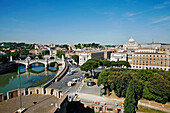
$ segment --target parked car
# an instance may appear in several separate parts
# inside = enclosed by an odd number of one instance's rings
[[[93,80],[89,79],[87,82],[87,86],[92,86],[97,84],[93,81]]]

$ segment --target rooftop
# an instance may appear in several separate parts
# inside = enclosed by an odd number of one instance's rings
[[[27,109],[26,110],[24,113],[48,113],[50,111],[55,108],[55,104],[59,99],[56,97],[49,95],[29,95],[25,96],[22,96],[22,107]],[[17,97],[1,102],[0,103],[0,112],[3,113],[13,113],[19,109],[19,97]],[[35,104],[33,104],[33,102],[38,102]]]

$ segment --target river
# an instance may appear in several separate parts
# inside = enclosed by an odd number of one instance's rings
[[[56,75],[57,71],[58,70],[54,67],[50,67],[49,65],[49,70],[47,71],[45,71],[45,69],[43,65],[41,64],[32,64],[32,68],[30,68],[30,70],[26,72],[25,66],[21,65],[19,66],[20,70],[21,86],[21,88],[27,88],[32,87],[39,86],[45,83],[50,80]],[[0,93],[3,93],[5,97],[6,96],[8,91],[14,90],[19,88],[19,80],[18,73],[16,72],[10,72],[12,73],[2,74],[0,76]]]

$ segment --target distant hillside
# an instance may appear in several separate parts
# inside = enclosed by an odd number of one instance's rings
[[[9,42],[3,42],[1,43],[0,44],[0,49],[5,48],[5,49],[9,48],[9,50],[16,49],[21,49],[19,48],[23,49],[25,48],[26,49],[34,49],[34,45],[36,44],[29,44],[23,43]]]

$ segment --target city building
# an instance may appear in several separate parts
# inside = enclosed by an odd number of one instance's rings
[[[104,52],[100,51],[90,51],[92,52],[80,53],[79,56],[79,65],[85,64],[84,63],[88,60],[94,58],[101,59],[99,60],[104,60]]]
[[[128,54],[125,52],[121,53],[111,53],[110,61],[128,61]]]
[[[170,54],[162,53],[154,52],[156,53],[140,52],[134,52],[136,53],[132,54],[133,55],[128,57],[131,57],[132,61],[133,62],[128,62],[131,64],[131,68],[134,69],[160,69],[168,71],[170,71]]]
[[[157,43],[151,42],[153,43],[148,43],[140,44],[140,48],[155,49],[160,49],[161,47],[161,43]]]
[[[127,43],[123,45],[123,48],[126,50],[134,50],[138,48],[139,46],[135,41],[132,36]]]
[[[80,53],[79,54],[79,65],[85,64],[84,63],[88,60],[94,58],[96,58],[102,60],[109,60],[111,56],[111,52],[112,53],[115,51],[113,50],[100,50],[98,51],[88,51]]]

